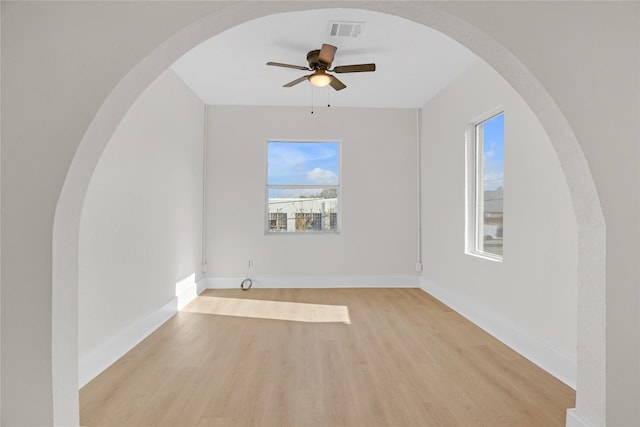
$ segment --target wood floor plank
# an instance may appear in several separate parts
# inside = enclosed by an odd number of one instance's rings
[[[564,426],[565,409],[576,405],[574,391],[419,289],[292,289],[208,290],[80,391],[81,424],[88,427],[111,426],[189,427],[194,426],[348,426],[504,426],[535,427]]]

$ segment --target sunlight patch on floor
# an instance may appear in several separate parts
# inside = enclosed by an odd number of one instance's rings
[[[342,323],[351,324],[347,306],[302,303],[265,300],[244,299],[221,297],[199,296],[181,311],[185,312],[254,318],[316,323]]]

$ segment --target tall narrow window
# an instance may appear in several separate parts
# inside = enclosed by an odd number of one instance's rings
[[[471,152],[469,158],[472,167],[468,174],[469,179],[470,199],[469,208],[474,211],[468,213],[469,222],[468,247],[474,253],[494,259],[502,259],[503,254],[504,218],[503,204],[504,186],[504,113],[501,112],[475,124],[473,132]]]
[[[338,142],[296,142],[268,141],[267,145],[266,220],[266,233],[338,233],[340,182],[340,148]]]

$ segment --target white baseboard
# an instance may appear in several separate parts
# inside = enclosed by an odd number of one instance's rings
[[[135,322],[119,333],[88,353],[79,357],[79,389],[88,383],[148,336],[178,312],[179,306],[184,306],[197,296],[193,290],[197,289],[197,295],[205,289],[204,284],[199,281],[188,286],[181,290],[180,295],[173,298],[166,304],[155,311]]]
[[[593,427],[581,418],[576,414],[576,408],[571,408],[567,409],[566,416],[566,422],[565,427]]]
[[[420,284],[420,280],[419,276],[329,276],[325,277],[311,276],[306,276],[302,277],[266,277],[252,278],[252,288],[395,288],[417,288]],[[205,288],[212,289],[229,289],[238,288],[245,277],[208,277],[201,280]]]
[[[177,313],[178,298],[174,297],[166,304],[154,312],[140,319],[119,333],[88,353],[80,356],[79,363],[79,387],[81,388],[89,382],[148,336],[160,326]]]
[[[479,306],[456,294],[441,287],[422,277],[420,288],[425,291],[469,320],[514,350],[575,390],[576,386],[577,367],[576,363],[546,344],[530,336],[507,320],[498,316],[494,313]]]
[[[207,290],[207,283],[205,277],[197,282],[197,295],[200,295],[206,288]]]

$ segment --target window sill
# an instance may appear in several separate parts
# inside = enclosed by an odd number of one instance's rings
[[[503,262],[503,256],[496,255],[491,253],[466,251],[465,253],[468,255],[484,259],[489,261],[498,262],[500,263]]]
[[[302,235],[307,236],[311,235],[330,236],[339,236],[341,232],[337,231],[298,231],[294,232],[284,231],[279,232],[277,231],[266,231],[264,236],[277,236],[290,235],[294,236],[298,235],[298,236]]]

